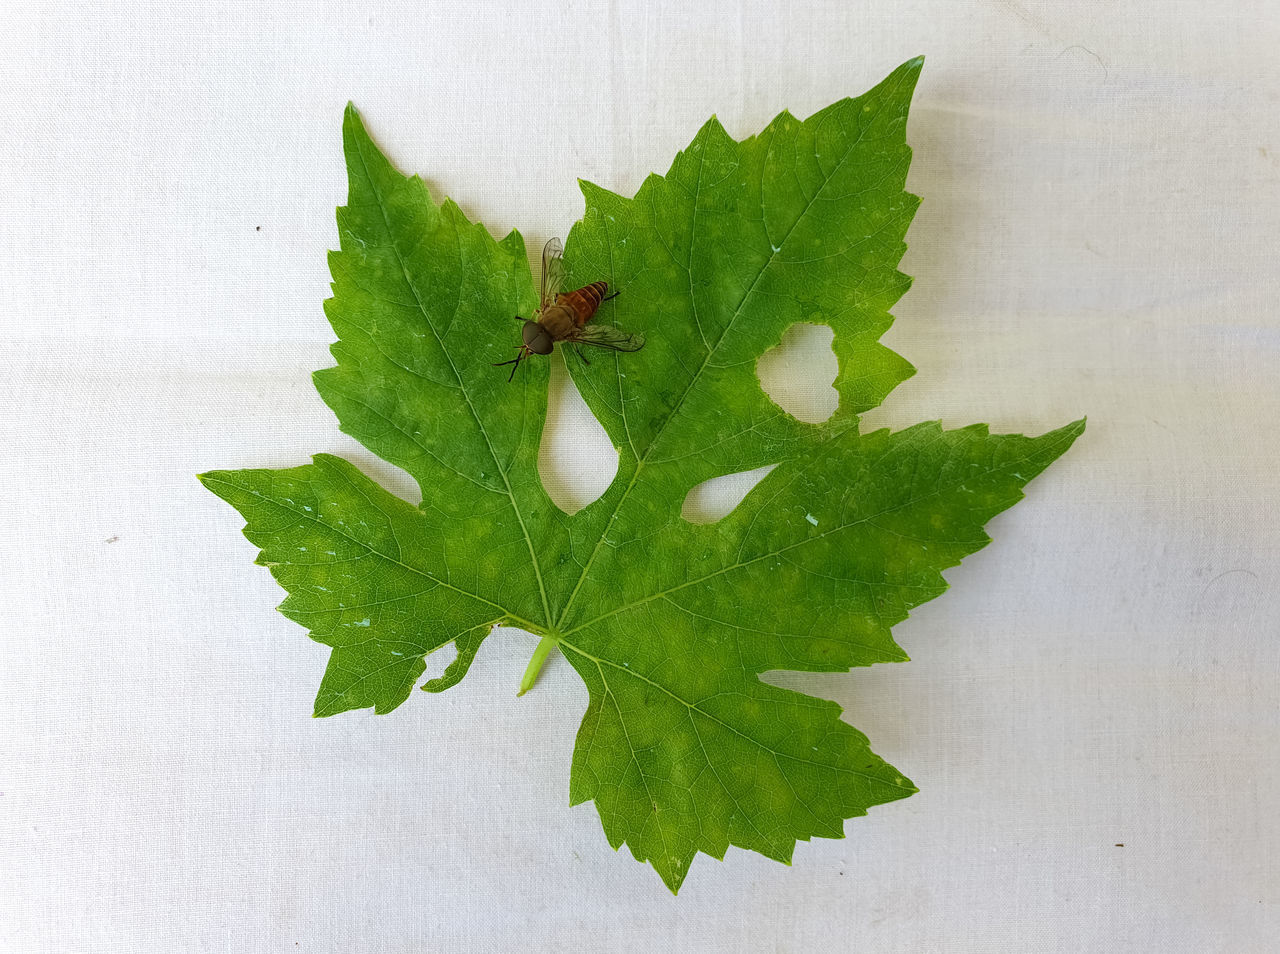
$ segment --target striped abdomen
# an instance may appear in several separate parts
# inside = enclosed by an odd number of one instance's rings
[[[573,291],[559,294],[556,299],[556,304],[569,308],[574,314],[577,326],[581,327],[594,315],[603,299],[607,295],[608,285],[603,281],[597,281]]]

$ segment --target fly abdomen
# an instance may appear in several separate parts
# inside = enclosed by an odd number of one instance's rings
[[[570,292],[560,294],[557,299],[557,303],[570,308],[574,313],[577,325],[582,326],[594,315],[607,293],[608,287],[607,282],[597,281]]]

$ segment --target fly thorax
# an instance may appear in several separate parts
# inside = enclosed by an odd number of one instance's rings
[[[564,305],[554,304],[545,308],[539,317],[539,322],[557,340],[565,338],[572,334],[577,326],[573,311]]]

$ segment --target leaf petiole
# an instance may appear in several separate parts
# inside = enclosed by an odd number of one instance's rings
[[[558,639],[551,635],[545,635],[538,643],[521,680],[517,696],[522,696],[533,686],[552,649],[558,644]]]

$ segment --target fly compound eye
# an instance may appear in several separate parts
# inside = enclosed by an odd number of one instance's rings
[[[542,355],[550,354],[554,345],[554,340],[546,328],[535,322],[530,321],[526,323],[522,330],[522,337],[525,347],[532,353]]]

